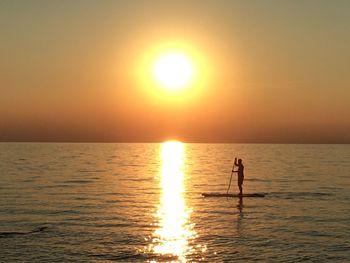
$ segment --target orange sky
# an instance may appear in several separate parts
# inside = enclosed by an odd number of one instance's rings
[[[87,141],[120,142],[156,142],[173,139],[191,142],[342,143],[350,143],[350,35],[347,31],[350,27],[350,3],[346,1],[297,1],[144,1],[3,1],[0,5],[0,92],[0,141]],[[157,88],[149,75],[149,67],[157,51],[175,48],[187,52],[198,66],[198,78],[188,90],[178,95],[171,95]]]

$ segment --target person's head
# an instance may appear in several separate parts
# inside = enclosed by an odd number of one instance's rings
[[[238,159],[238,164],[242,164],[242,159]]]

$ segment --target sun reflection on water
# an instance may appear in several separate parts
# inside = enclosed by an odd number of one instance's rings
[[[164,142],[161,148],[161,157],[162,165],[160,175],[161,196],[159,206],[156,215],[157,221],[157,228],[152,237],[152,243],[149,247],[149,250],[159,255],[172,257],[181,262],[187,262],[186,256],[193,253],[194,251],[189,242],[197,236],[194,230],[194,224],[191,224],[190,219],[191,210],[187,207],[184,196],[185,190],[185,184],[184,179],[185,147],[183,143],[179,142]]]

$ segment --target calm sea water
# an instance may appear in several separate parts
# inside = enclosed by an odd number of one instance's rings
[[[221,144],[183,144],[175,143],[153,144],[91,144],[1,143],[0,151],[0,262],[167,262],[171,261],[194,262],[350,262],[350,145],[285,145]],[[201,197],[202,192],[226,192],[231,173],[232,161],[235,156],[242,158],[245,165],[244,191],[248,193],[267,193],[265,198],[208,198]],[[234,175],[230,192],[238,192]]]

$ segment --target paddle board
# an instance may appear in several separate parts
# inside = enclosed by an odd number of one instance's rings
[[[241,197],[240,195],[236,194],[219,193],[214,192],[212,193],[202,193],[202,196],[205,197]],[[242,195],[244,196],[242,197],[265,197],[265,194],[261,193],[247,193]]]

